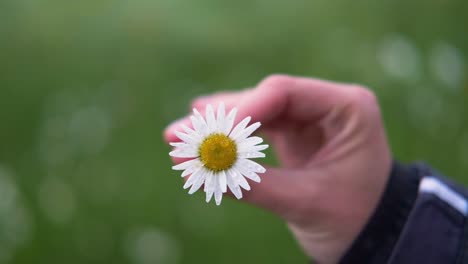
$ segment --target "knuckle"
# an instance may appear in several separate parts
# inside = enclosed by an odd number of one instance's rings
[[[353,85],[351,88],[350,96],[349,98],[351,103],[355,108],[360,110],[365,113],[370,114],[373,116],[380,116],[380,110],[378,100],[374,92],[367,88],[363,86],[357,85]]]
[[[351,89],[350,96],[353,101],[357,103],[364,103],[369,100],[374,100],[375,98],[375,96],[373,92],[369,89],[363,86],[357,85],[353,85],[349,88]]]
[[[272,74],[263,79],[260,83],[258,87],[260,88],[267,89],[278,89],[282,87],[289,86],[293,80],[293,79],[294,78],[284,74]]]

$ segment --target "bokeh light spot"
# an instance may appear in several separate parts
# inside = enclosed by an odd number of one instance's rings
[[[178,263],[181,258],[181,252],[178,244],[174,237],[162,230],[152,227],[129,232],[126,242],[126,250],[131,261],[136,264],[152,264],[156,263],[173,264]]]
[[[48,176],[44,178],[39,187],[38,196],[38,200],[41,208],[45,216],[51,221],[56,224],[63,224],[69,221],[72,217],[75,211],[76,207],[76,201],[75,196],[70,186],[58,178],[53,176]]]

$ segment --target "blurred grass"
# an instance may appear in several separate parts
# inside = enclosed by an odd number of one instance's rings
[[[306,259],[282,222],[269,214],[240,203],[226,200],[221,207],[205,204],[202,195],[188,196],[181,187],[181,181],[176,173],[170,170],[169,149],[162,141],[161,133],[166,124],[186,113],[191,97],[226,89],[237,89],[252,86],[268,74],[281,72],[365,84],[379,95],[394,155],[405,161],[425,160],[457,180],[467,183],[468,135],[467,111],[468,84],[466,62],[468,39],[466,32],[468,1],[304,1],[237,1],[233,2],[166,0],[102,0],[98,1],[4,0],[0,3],[0,192],[0,257],[1,263],[305,263]]]

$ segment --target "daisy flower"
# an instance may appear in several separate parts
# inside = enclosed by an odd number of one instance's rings
[[[183,142],[173,142],[169,144],[176,148],[168,154],[173,157],[190,159],[171,168],[175,170],[182,170],[182,177],[190,176],[183,186],[185,190],[190,187],[189,194],[194,194],[203,184],[207,202],[211,201],[213,194],[217,205],[220,205],[223,195],[228,187],[238,200],[242,198],[241,187],[249,192],[250,188],[247,178],[255,182],[262,181],[257,173],[265,173],[265,168],[250,159],[266,157],[261,151],[267,149],[268,145],[262,143],[263,139],[256,136],[249,136],[262,125],[258,122],[247,126],[252,117],[247,117],[234,127],[234,122],[237,111],[234,107],[226,116],[224,103],[219,103],[216,115],[211,105],[206,105],[205,118],[195,109],[190,117],[194,129],[184,125],[180,126],[184,132],[176,131],[175,135]]]

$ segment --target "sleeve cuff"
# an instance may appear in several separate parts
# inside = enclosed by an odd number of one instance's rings
[[[348,263],[385,263],[390,257],[393,249],[400,235],[418,195],[418,188],[421,178],[429,173],[429,169],[423,164],[418,164],[409,166],[394,162],[386,188],[377,208],[367,224],[339,263],[345,264]]]

